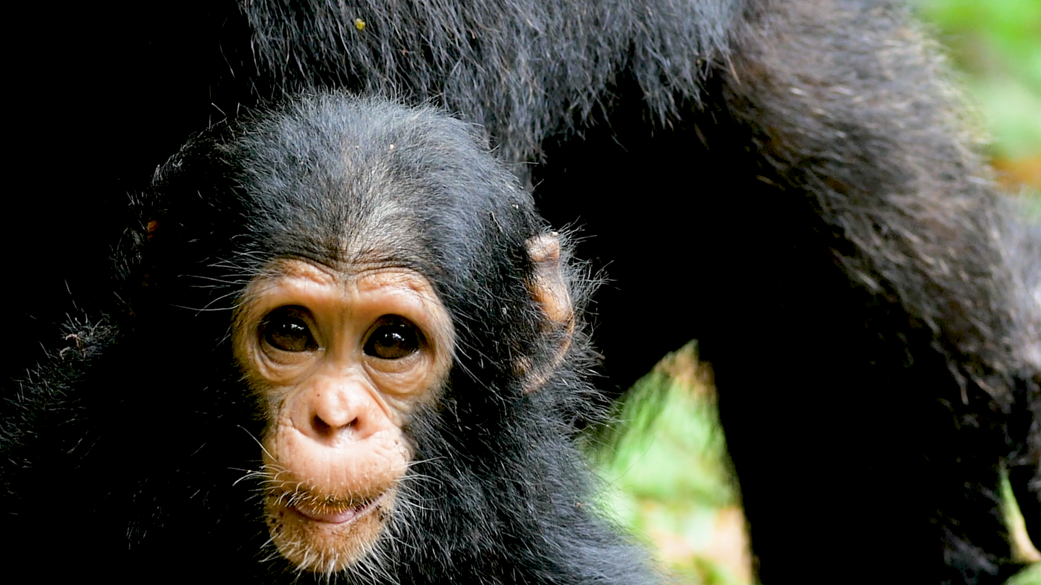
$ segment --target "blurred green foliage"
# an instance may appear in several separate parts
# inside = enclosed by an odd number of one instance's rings
[[[1037,563],[1032,566],[1020,572],[1006,583],[1006,585],[1041,585],[1041,563]]]
[[[1041,155],[1041,0],[913,0],[919,15],[934,27],[935,37],[949,49],[955,67],[964,73],[965,85],[972,99],[979,104],[988,128],[995,140],[991,149],[996,157],[1017,158]]]
[[[743,585],[749,581],[747,540],[744,535],[744,520],[740,510],[721,428],[713,388],[699,379],[699,365],[693,344],[666,358],[654,371],[638,382],[616,416],[620,428],[590,437],[599,460],[598,471],[607,484],[600,505],[621,524],[650,539],[668,568],[675,573],[677,583],[716,585]]]

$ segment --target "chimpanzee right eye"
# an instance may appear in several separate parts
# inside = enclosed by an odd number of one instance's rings
[[[313,336],[309,325],[306,319],[307,312],[302,307],[288,306],[275,309],[265,318],[260,331],[261,338],[267,345],[280,350],[290,352],[298,352],[313,351],[319,348]]]

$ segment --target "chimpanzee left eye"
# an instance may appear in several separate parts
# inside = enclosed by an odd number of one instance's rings
[[[402,317],[394,315],[388,315],[380,318],[372,328],[364,347],[364,354],[382,359],[392,360],[404,358],[418,351],[422,343],[422,334],[413,323]]]

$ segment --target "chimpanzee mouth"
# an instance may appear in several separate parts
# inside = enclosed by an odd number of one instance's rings
[[[354,521],[377,508],[379,503],[383,500],[388,492],[383,492],[374,496],[363,498],[355,497],[344,499],[323,498],[307,493],[296,493],[287,497],[286,507],[307,519],[312,521],[333,524],[344,524]]]

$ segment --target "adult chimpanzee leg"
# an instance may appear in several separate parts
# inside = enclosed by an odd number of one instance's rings
[[[616,380],[632,380],[662,343],[678,344],[689,331],[716,372],[721,414],[751,524],[752,544],[764,581],[798,578],[874,582],[905,576],[913,582],[999,582],[1014,571],[997,489],[1002,461],[1007,456],[1017,492],[1030,508],[1038,504],[1038,401],[1040,312],[1000,243],[1008,224],[962,120],[943,65],[903,9],[891,3],[831,2],[759,2],[728,24],[730,43],[706,54],[707,74],[698,92],[678,95],[677,113],[654,125],[653,91],[642,105],[620,98],[640,92],[639,70],[619,80],[578,138],[569,135],[546,143],[547,166],[533,169],[541,209],[554,224],[580,218],[591,235],[578,254],[604,260],[612,280],[597,296],[597,341]],[[638,202],[622,213],[574,195],[624,192]],[[695,286],[675,284],[678,273],[695,272]]]
[[[733,188],[746,210],[740,219],[746,230],[715,231],[716,247],[748,253],[737,271],[713,262],[714,274],[729,275],[713,283],[702,353],[715,367],[722,419],[740,479],[764,582],[822,570],[844,581],[1000,582],[1014,571],[999,498],[999,461],[1015,452],[1017,468],[1037,478],[1038,450],[1026,452],[1030,400],[1036,403],[1041,369],[1038,304],[1030,302],[998,239],[1008,226],[971,138],[963,132],[944,68],[902,10],[884,3],[830,2],[808,3],[764,2],[738,30],[731,63],[716,72],[711,114],[728,122],[709,131],[706,144],[734,157],[726,175],[753,178]],[[770,217],[778,200],[797,210]],[[1034,508],[1040,493],[1017,490]]]
[[[1035,375],[1033,384],[1027,387],[1025,408],[1022,403],[1010,415],[1009,434],[1016,446],[1006,462],[1010,484],[1025,522],[1026,531],[1036,545],[1041,538],[1041,427],[1041,375]],[[1003,230],[1003,254],[1013,271],[1014,284],[1007,294],[1022,306],[1037,309],[1041,306],[1041,222],[1037,216],[1016,207],[1011,211],[1018,218]],[[1021,315],[1012,325],[1015,332],[1028,339],[1037,339],[1041,325],[1036,319]],[[1035,345],[1032,350],[1035,356],[1041,352],[1041,345]]]

